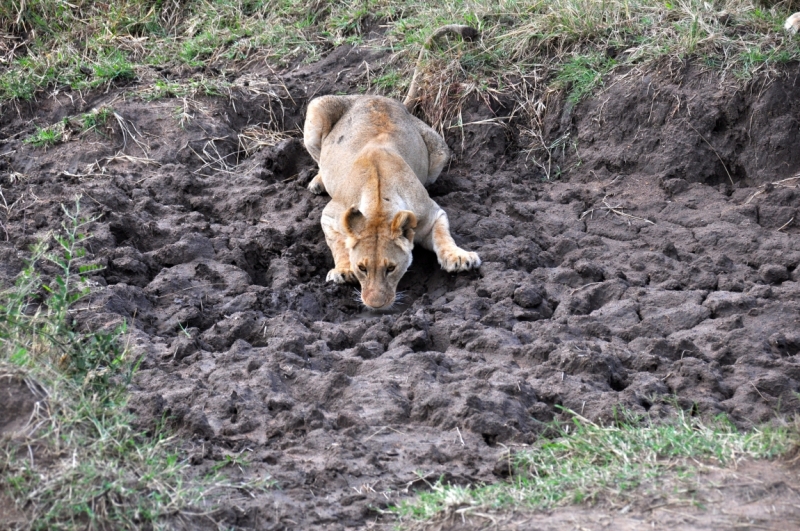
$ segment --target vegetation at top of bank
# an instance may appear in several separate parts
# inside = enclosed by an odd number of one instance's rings
[[[0,101],[28,100],[40,93],[67,88],[80,91],[147,78],[154,84],[165,69],[182,68],[222,78],[261,63],[276,69],[299,60],[314,61],[333,48],[345,44],[365,44],[397,53],[376,75],[375,89],[395,96],[405,90],[419,48],[434,28],[447,23],[466,23],[481,29],[481,41],[465,46],[454,45],[446,52],[429,55],[425,78],[428,83],[447,84],[460,94],[518,88],[522,84],[548,84],[568,91],[576,101],[602,84],[603,76],[616,69],[650,65],[663,61],[690,59],[737,82],[775,69],[778,65],[800,59],[800,40],[782,32],[783,19],[796,7],[789,0],[772,5],[744,0],[604,0],[498,1],[480,0],[442,1],[357,0],[330,2],[303,0],[113,0],[107,2],[48,0],[0,0]]]

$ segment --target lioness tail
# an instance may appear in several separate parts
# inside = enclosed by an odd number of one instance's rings
[[[422,61],[424,57],[425,51],[429,49],[435,40],[446,34],[454,34],[459,35],[466,40],[472,40],[478,36],[479,32],[470,26],[453,24],[443,26],[434,31],[426,40],[419,54],[407,95],[403,103],[410,112],[412,112],[417,102],[418,82],[418,77]]]

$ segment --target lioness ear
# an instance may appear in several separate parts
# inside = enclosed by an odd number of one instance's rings
[[[356,238],[363,228],[365,221],[364,215],[355,207],[349,207],[342,216],[342,226],[347,236],[351,238]]]
[[[414,230],[417,225],[417,219],[414,213],[407,210],[397,212],[391,224],[391,236],[394,240],[402,235],[411,242],[413,242],[414,236]]]

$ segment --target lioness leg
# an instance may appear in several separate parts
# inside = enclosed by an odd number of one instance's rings
[[[333,255],[335,267],[329,271],[326,277],[326,281],[331,281],[337,283],[356,282],[356,278],[352,271],[349,256],[349,252],[345,246],[345,238],[342,234],[330,239],[326,231],[326,241]]]
[[[481,265],[481,261],[477,253],[467,251],[458,247],[450,234],[449,225],[449,221],[445,212],[442,209],[437,216],[430,235],[427,241],[422,242],[425,246],[431,248],[435,253],[439,263],[442,268],[449,272],[464,271],[477,268]]]
[[[307,186],[308,190],[315,194],[319,195],[326,192],[326,190],[320,174],[317,174]]]
[[[335,267],[327,273],[326,281],[338,283],[356,282],[357,280],[351,269],[351,264],[349,258],[349,252],[345,245],[346,236],[334,229],[331,225],[331,220],[335,219],[328,212],[323,211],[322,227],[325,235],[326,242],[333,255]],[[327,206],[325,210],[329,210]]]
[[[427,180],[423,181],[423,185],[427,186],[434,183],[449,159],[450,155],[450,151],[444,139],[430,127],[421,120],[414,118],[414,122],[427,148],[429,156],[429,166]]]

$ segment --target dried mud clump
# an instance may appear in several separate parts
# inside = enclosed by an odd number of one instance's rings
[[[552,104],[545,121],[549,138],[570,137],[570,148],[552,157],[571,172],[550,182],[525,154],[522,138],[487,118],[511,114],[511,106],[474,101],[463,109],[463,129],[450,131],[447,138],[457,155],[429,193],[447,210],[457,243],[479,252],[485,263],[478,272],[454,275],[443,272],[430,252],[415,250],[413,267],[400,284],[407,301],[396,314],[363,312],[350,288],[323,282],[332,262],[318,221],[326,201],[303,188],[316,171],[296,132],[310,96],[352,90],[346,68],[381,59],[381,53],[343,47],[321,62],[282,73],[250,72],[270,91],[235,90],[230,98],[202,98],[185,121],[175,118],[176,100],[121,99],[120,88],[82,100],[60,96],[4,113],[0,121],[4,206],[0,213],[0,274],[6,283],[20,270],[26,249],[43,231],[60,226],[61,205],[81,193],[84,211],[99,218],[91,227],[90,258],[106,268],[91,280],[104,288],[75,314],[80,327],[112,326],[124,318],[131,323],[131,348],[144,359],[133,386],[131,406],[144,426],[168,417],[194,447],[192,461],[201,471],[227,456],[246,452],[251,463],[244,473],[275,478],[281,491],[233,500],[220,518],[231,525],[273,528],[333,529],[362,525],[381,507],[397,502],[424,479],[468,483],[495,478],[497,456],[507,447],[531,442],[564,407],[591,419],[609,419],[619,407],[665,419],[679,406],[701,416],[725,413],[743,427],[800,409],[800,225],[799,152],[800,87],[793,78],[774,79],[768,86],[733,91],[688,69],[678,78],[660,74],[620,79],[602,94],[577,106]],[[77,140],[43,150],[21,142],[36,123],[50,123],[100,105],[111,105],[122,119],[105,139]],[[257,125],[275,135],[260,148],[245,148],[241,136]]]

